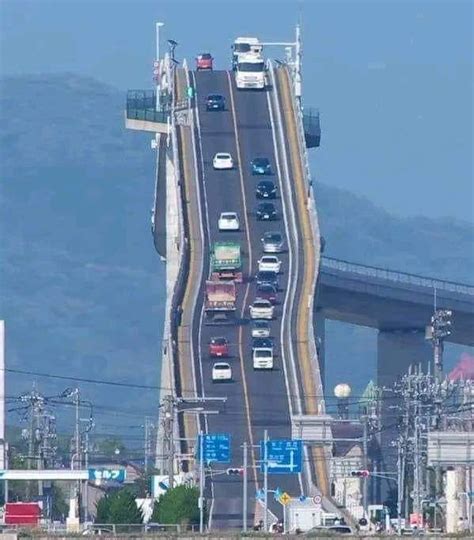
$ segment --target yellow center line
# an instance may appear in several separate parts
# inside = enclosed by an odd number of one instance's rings
[[[306,204],[307,196],[304,187],[304,182],[298,148],[295,123],[291,113],[293,108],[291,103],[288,74],[285,70],[282,98],[284,105],[284,112],[287,119],[288,139],[290,146],[293,165],[292,169],[294,174],[295,186],[297,194],[298,212],[303,233],[302,237],[304,246],[303,253],[303,262],[304,276],[301,290],[297,322],[299,340],[297,342],[298,358],[301,363],[304,372],[303,383],[308,414],[318,414],[316,403],[317,392],[314,382],[309,347],[309,311],[307,307],[307,299],[312,291],[313,278],[315,270],[314,241],[310,225],[308,211]],[[312,452],[317,474],[319,487],[324,495],[328,495],[328,485],[326,471],[324,465],[325,459],[323,447],[314,447]]]
[[[241,188],[244,211],[245,231],[248,251],[249,267],[248,272],[250,277],[252,273],[252,249],[250,240],[245,191],[245,184],[243,174],[241,152],[237,124],[234,96],[230,72],[227,71],[227,75],[230,95],[236,145],[238,166]],[[246,412],[251,451],[251,457],[253,464],[252,470],[256,487],[258,489],[255,449],[254,445],[250,414],[250,403],[244,365],[245,361],[243,349],[243,328],[240,324],[238,334],[240,362]],[[241,319],[243,318],[250,289],[250,285],[247,280],[241,314]]]

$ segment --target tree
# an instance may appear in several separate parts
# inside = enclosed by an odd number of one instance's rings
[[[141,511],[136,504],[134,495],[126,488],[124,488],[116,492],[111,498],[109,510],[109,523],[120,524],[141,524],[143,521],[143,516]]]
[[[105,494],[96,504],[96,514],[95,523],[104,524],[109,523],[108,518],[109,520],[111,496]]]
[[[52,500],[51,511],[51,519],[63,521],[68,514],[69,507],[66,501],[64,493],[58,483],[53,483],[51,487],[51,496]]]
[[[199,523],[199,509],[198,505],[199,495],[199,490],[195,487],[190,487],[181,485],[167,491],[155,503],[152,516],[150,521],[165,524],[195,524]]]

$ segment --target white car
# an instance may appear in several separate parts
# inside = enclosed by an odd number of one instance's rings
[[[251,336],[254,338],[265,338],[269,337],[271,332],[270,330],[270,326],[268,322],[264,321],[256,320],[253,324],[251,331]]]
[[[255,348],[253,351],[253,369],[273,369],[273,352],[272,348]]]
[[[227,170],[232,169],[234,165],[233,160],[231,154],[227,153],[216,153],[213,159],[213,168],[217,170]]]
[[[218,362],[213,365],[212,372],[212,382],[221,381],[228,381],[232,380],[232,370],[230,364],[222,362]]]
[[[249,306],[251,319],[265,319],[269,320],[273,319],[274,307],[269,300],[258,298],[253,302],[253,304]]]
[[[258,271],[268,271],[272,272],[279,273],[281,269],[281,262],[277,256],[269,255],[264,255],[259,259],[258,264]]]
[[[224,212],[220,214],[218,222],[218,227],[219,231],[238,231],[240,226],[238,217],[237,213],[233,212]]]

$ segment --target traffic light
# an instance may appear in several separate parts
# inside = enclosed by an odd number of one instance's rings
[[[370,474],[371,473],[367,470],[357,470],[355,471],[351,471],[351,476],[354,477],[365,478],[369,476]]]
[[[234,475],[242,475],[244,470],[243,468],[229,468],[226,470],[226,474],[231,476]]]

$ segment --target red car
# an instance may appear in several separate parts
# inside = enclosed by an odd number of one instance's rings
[[[229,352],[229,345],[227,339],[222,337],[215,337],[210,340],[209,346],[209,353],[211,357],[223,357],[228,356]]]
[[[196,59],[196,67],[197,71],[202,70],[211,70],[212,72],[213,66],[213,58],[211,54],[209,53],[205,53],[198,55]]]
[[[257,285],[256,292],[256,297],[258,297],[269,301],[273,304],[275,304],[277,300],[277,290],[275,286],[269,283],[264,283]]]

